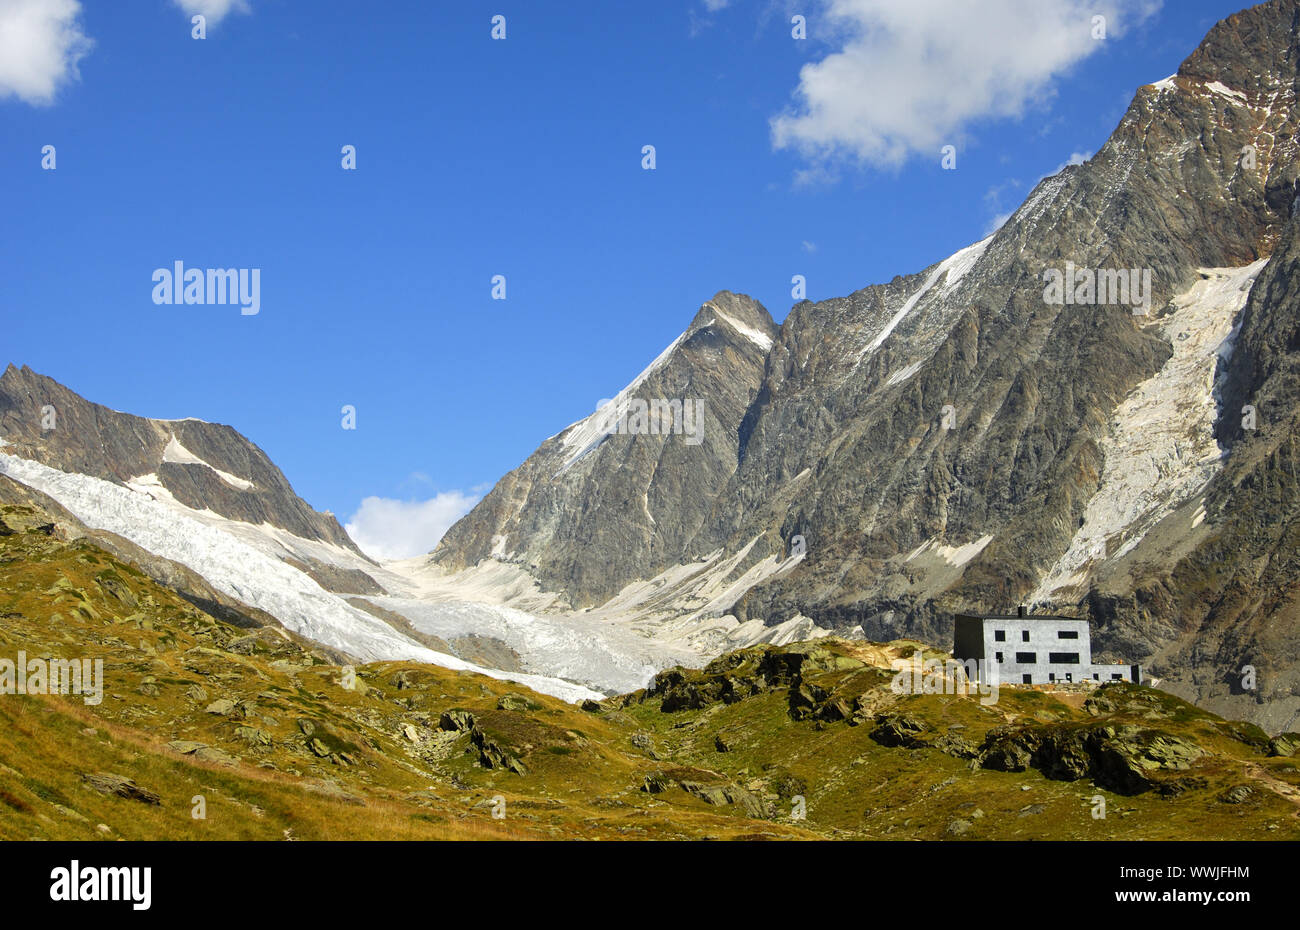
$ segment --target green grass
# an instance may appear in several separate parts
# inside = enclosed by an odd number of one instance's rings
[[[11,839],[532,839],[852,838],[931,839],[1297,838],[1300,761],[1263,755],[1259,728],[1227,722],[1161,691],[1122,684],[1089,694],[1004,687],[992,708],[965,696],[893,694],[889,660],[909,657],[919,643],[870,644],[835,641],[746,649],[677,676],[707,699],[695,709],[664,712],[661,695],[625,695],[593,714],[511,683],[413,663],[376,663],[357,667],[358,688],[343,689],[341,670],[305,644],[271,630],[237,628],[221,623],[84,540],[68,544],[32,531],[0,539],[0,653],[104,658],[106,699],[95,708],[74,697],[0,696],[0,837]],[[1175,798],[1107,793],[1088,781],[1053,781],[1037,771],[999,772],[977,767],[932,745],[945,734],[979,745],[993,727],[1007,725],[1071,729],[1130,724],[1193,741],[1208,752],[1188,773],[1202,780]],[[469,734],[440,733],[440,715],[456,708],[471,713],[485,738],[528,766],[526,776],[484,767]],[[925,727],[920,746],[885,746],[870,737],[882,714],[907,714]],[[157,805],[97,793],[84,776],[104,772],[125,776],[161,799]],[[819,708],[839,700],[854,711],[852,720],[795,719],[790,688],[803,684]],[[727,788],[769,805],[771,818],[750,817],[742,803],[712,805],[687,791],[682,784]],[[203,743],[219,754],[208,759],[167,748],[175,740]],[[1225,791],[1244,783],[1253,793],[1239,805],[1221,801]],[[493,821],[487,799],[505,797],[508,817]],[[240,703],[229,716],[206,712],[220,698]],[[266,734],[270,743],[250,742],[236,732],[245,726]],[[762,678],[761,672],[797,668],[794,681]],[[191,816],[196,795],[206,802],[206,819]],[[1106,819],[1091,816],[1098,795],[1106,800]],[[717,696],[727,691],[750,696],[728,703]],[[807,819],[791,819],[801,797]],[[646,792],[647,777],[664,790]]]

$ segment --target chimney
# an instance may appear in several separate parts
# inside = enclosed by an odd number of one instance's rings
[[[1027,617],[1027,609],[1025,605],[1020,605],[1017,609],[1017,616],[1021,618]]]

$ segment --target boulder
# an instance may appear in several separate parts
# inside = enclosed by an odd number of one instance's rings
[[[879,718],[876,726],[869,735],[871,739],[883,746],[892,747],[904,746],[911,747],[921,745],[918,737],[928,729],[923,722],[909,715],[901,714],[886,714]]]
[[[81,775],[83,783],[90,789],[100,793],[157,806],[161,804],[160,796],[138,785],[131,779],[117,774],[101,772]]]
[[[516,693],[508,693],[500,698],[497,705],[497,709],[520,712],[540,710],[543,706],[538,702]]]

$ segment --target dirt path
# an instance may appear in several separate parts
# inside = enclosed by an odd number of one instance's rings
[[[1249,777],[1262,783],[1296,807],[1297,809],[1292,816],[1300,820],[1300,789],[1278,778],[1258,763],[1246,762],[1244,766],[1246,773]]]

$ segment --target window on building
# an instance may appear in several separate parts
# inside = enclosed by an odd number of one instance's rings
[[[1037,658],[1036,653],[1030,652],[1016,652],[1016,662],[1023,664],[1037,664]]]
[[[1022,642],[1029,642],[1030,638],[1030,634],[1028,630],[1024,630],[1026,631],[1022,631]]]
[[[996,630],[994,636],[995,634],[995,641],[1002,642],[1006,640],[1006,632],[1003,630]]]
[[[1022,675],[1022,683],[1027,684],[1032,684],[1032,674],[1027,673]]]
[[[1056,674],[1054,673],[1049,673],[1049,682],[1055,683],[1056,679]]]
[[[1095,673],[1094,673],[1093,677],[1095,681],[1099,681],[1101,679],[1100,678],[1099,674]]]
[[[1004,661],[1004,652],[996,652],[996,661],[1000,663]]]
[[[1053,664],[1072,664],[1076,665],[1080,663],[1080,653],[1051,652],[1049,655],[1049,662]]]
[[[1118,673],[1112,673],[1111,680],[1123,680],[1122,674]]]
[[[1078,639],[1078,630],[1060,630],[1058,633],[1058,639]]]
[[[1073,673],[1065,673],[1065,681],[1069,683],[1073,683]]]

